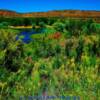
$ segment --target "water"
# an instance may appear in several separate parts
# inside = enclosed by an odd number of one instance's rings
[[[32,41],[31,36],[33,34],[35,34],[35,32],[22,31],[16,38],[16,40],[17,40],[21,39],[24,43],[28,43]]]
[[[36,34],[43,33],[44,31],[44,29],[41,30],[37,32],[33,30],[25,30],[20,32],[20,33],[16,38],[16,40],[20,40],[19,39],[23,41],[25,43],[30,43],[33,39],[32,40],[31,35]]]

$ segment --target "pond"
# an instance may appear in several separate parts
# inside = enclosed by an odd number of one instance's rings
[[[29,29],[31,30],[22,30],[18,35],[16,38],[16,40],[20,40],[19,39],[23,41],[25,43],[30,43],[33,39],[32,40],[31,35],[36,34],[40,34],[46,32],[44,31],[46,30],[42,29],[38,31],[36,31]]]

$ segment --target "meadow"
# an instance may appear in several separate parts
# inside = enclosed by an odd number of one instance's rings
[[[96,22],[92,19],[91,18],[83,20],[83,19],[58,18],[29,18],[25,19],[21,18],[0,18],[0,100],[19,100],[20,96],[24,96],[27,98],[21,100],[28,100],[28,96],[42,96],[40,95],[47,96],[79,96],[81,100],[100,100],[100,24]],[[29,31],[33,32],[33,30],[36,32],[30,35],[29,36],[31,40],[27,43],[22,39],[25,38],[25,35],[21,36],[16,40],[16,38],[22,31],[29,32]],[[32,26],[32,28],[26,29],[27,26]],[[20,28],[19,26],[24,26],[24,28]],[[63,99],[57,99],[60,100],[65,100]],[[45,31],[40,31],[43,29]]]

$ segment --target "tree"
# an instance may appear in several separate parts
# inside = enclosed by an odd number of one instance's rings
[[[8,24],[9,26],[8,22],[3,22],[1,23],[0,24],[0,28],[8,28]]]
[[[65,27],[65,25],[64,24],[60,22],[57,22],[53,24],[53,28],[54,27],[56,31],[63,32]]]
[[[29,18],[24,18],[24,24],[25,26],[32,25],[32,20]]]
[[[85,25],[85,26],[87,29],[87,34],[89,34],[94,33],[92,32],[96,30],[95,29],[94,20],[90,18],[91,19],[86,20]]]

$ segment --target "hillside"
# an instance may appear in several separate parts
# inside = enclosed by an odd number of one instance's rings
[[[0,10],[0,16],[7,17],[19,17],[20,14],[17,13],[13,11],[7,10]]]
[[[0,10],[0,16],[7,17],[72,17],[77,18],[81,17],[84,18],[91,17],[96,18],[100,18],[100,11],[88,11],[74,10],[70,10],[56,11],[41,12],[24,13],[18,13],[13,11],[5,10]]]

